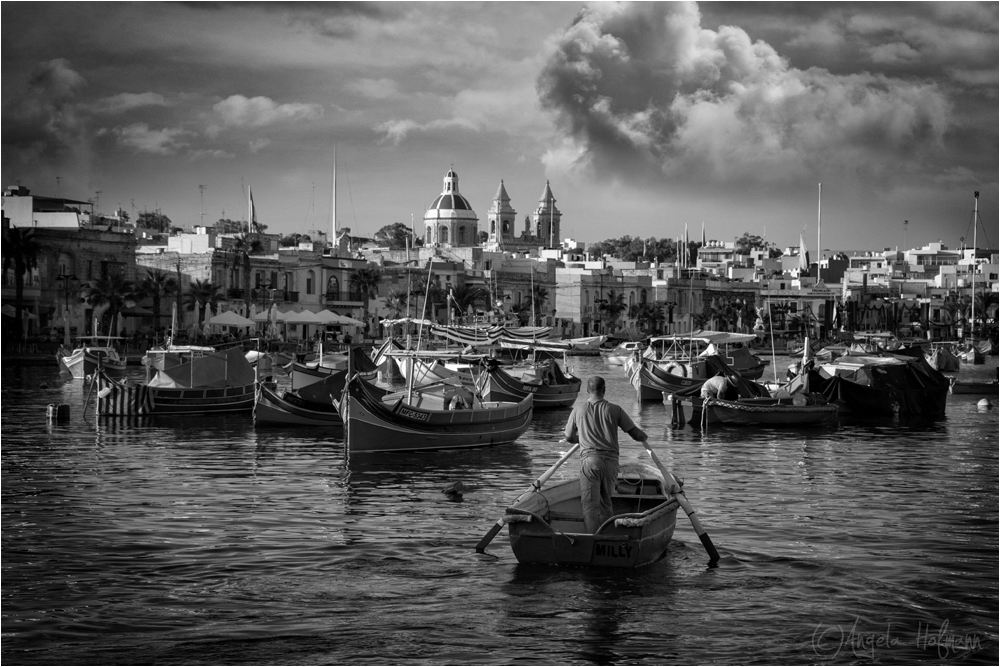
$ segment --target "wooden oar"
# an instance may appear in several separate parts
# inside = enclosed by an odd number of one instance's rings
[[[710,565],[720,560],[720,556],[712,541],[699,520],[695,515],[695,511],[684,495],[679,483],[662,463],[647,441],[643,441],[643,445],[646,449],[654,463],[663,475],[665,481],[678,490],[674,494],[682,508],[688,516],[696,533],[700,539],[710,558]]]
[[[540,490],[542,486],[561,465],[580,447],[580,442],[572,446],[556,463],[532,483],[531,487],[525,493],[535,490]],[[481,553],[485,553],[485,549],[502,528],[504,524],[504,520],[502,516],[476,546],[476,552]]]

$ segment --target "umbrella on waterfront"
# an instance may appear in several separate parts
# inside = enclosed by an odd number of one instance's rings
[[[278,325],[278,318],[279,312],[276,305],[273,302],[268,311],[269,320],[268,329],[268,337],[276,340],[279,336]]]
[[[286,323],[301,324],[324,324],[324,320],[319,317],[318,314],[311,311],[305,310],[307,311],[293,312],[286,313],[284,320]]]
[[[337,315],[337,319],[335,323],[342,325],[349,325],[362,326],[365,324],[358,320],[348,316]]]
[[[177,301],[175,300],[172,307],[172,314],[170,334],[171,342],[172,343],[176,335],[178,327],[178,310]]]
[[[246,318],[233,311],[226,311],[212,318],[208,323],[212,325],[242,327],[249,327],[255,324],[254,320]]]

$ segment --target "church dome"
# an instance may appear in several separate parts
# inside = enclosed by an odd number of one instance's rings
[[[471,212],[472,208],[467,199],[463,196],[457,193],[450,194],[441,194],[431,205],[428,209],[447,210],[467,210]]]
[[[449,169],[444,178],[442,192],[424,213],[425,242],[447,244],[458,246],[468,246],[475,245],[477,241],[477,226],[478,218],[469,201],[459,193],[458,176],[454,169]]]

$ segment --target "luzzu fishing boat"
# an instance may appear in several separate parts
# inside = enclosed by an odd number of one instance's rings
[[[147,380],[138,383],[115,379],[102,370],[97,373],[98,401],[98,416],[204,415],[211,414],[240,413],[249,415],[253,410],[256,385],[255,373],[241,349],[235,347],[223,351],[193,347],[172,347],[165,350],[151,350],[147,352]]]
[[[830,362],[820,363],[803,378],[811,391],[820,393],[830,402],[839,405],[841,415],[847,414],[875,417],[920,417],[932,419],[944,416],[950,384],[948,378],[930,366],[918,348],[880,356],[849,354]]]
[[[366,355],[360,347],[354,347],[347,353],[321,354],[315,361],[309,362],[292,361],[286,368],[291,380],[291,386],[293,390],[301,389],[347,369],[349,364],[353,365],[354,370],[365,380],[373,380],[377,376],[378,368],[375,362]]]
[[[797,394],[792,396],[744,398],[733,400],[711,398],[703,399],[698,396],[689,397],[692,410],[690,423],[694,425],[719,424],[738,426],[795,427],[824,424],[836,419],[839,409],[837,405],[826,401],[821,395]],[[680,397],[675,396],[674,401],[680,401]]]
[[[80,379],[92,376],[99,368],[109,374],[120,374],[126,371],[126,360],[122,358],[110,342],[116,340],[121,340],[120,337],[98,335],[81,339],[84,344],[70,352],[61,347],[56,356],[61,370],[70,374],[75,378]]]
[[[395,360],[401,376],[409,383],[416,385],[427,384],[449,379],[456,379],[471,386],[475,383],[473,369],[483,357],[479,355],[469,356],[435,352],[419,352],[402,351],[398,352],[390,352],[390,356]]]
[[[665,482],[660,472],[647,464],[622,462],[612,500],[612,516],[593,533],[585,532],[579,480],[576,476],[534,489],[518,498],[506,511],[502,521],[507,524],[511,548],[519,563],[602,566],[624,568],[632,568],[656,562],[665,554],[676,527],[676,517],[679,501]]]
[[[465,385],[454,379],[389,394],[383,390],[357,377],[351,377],[347,384],[345,399],[341,403],[341,415],[345,423],[347,448],[352,453],[433,450],[479,447],[513,442],[527,430],[531,421],[533,401],[531,395],[518,403],[481,401]]]
[[[255,427],[276,426],[324,426],[343,427],[343,421],[339,412],[339,404],[347,375],[347,371],[340,371],[298,390],[287,390],[280,393],[266,383],[259,383],[253,413]]]
[[[535,409],[560,408],[571,408],[576,401],[582,385],[581,380],[571,374],[564,373],[556,361],[551,359],[524,366],[504,367],[492,359],[485,359],[484,368],[476,380],[476,386],[484,400],[493,401],[520,401],[529,395],[533,396]]]
[[[640,341],[626,341],[609,350],[601,350],[601,355],[606,362],[612,365],[624,366],[627,360],[637,353],[641,353],[647,346]]]

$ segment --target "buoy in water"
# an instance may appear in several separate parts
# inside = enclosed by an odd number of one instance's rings
[[[992,408],[993,406],[992,402],[987,398],[983,398],[977,403],[977,407],[981,410],[986,410]]]
[[[47,416],[49,422],[65,422],[70,420],[70,406],[67,404],[49,404],[47,407]]]

